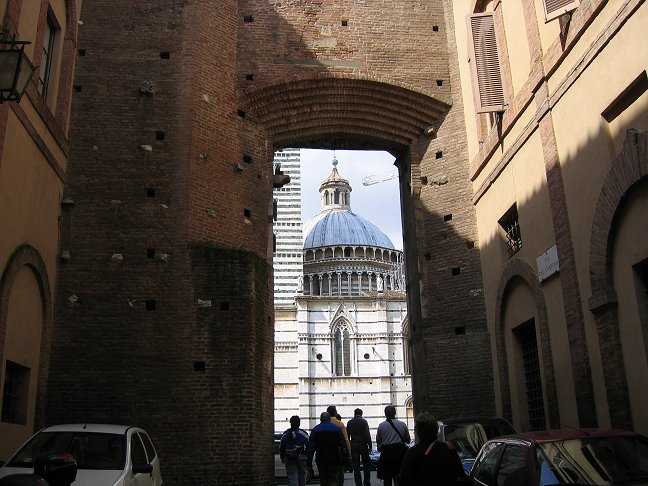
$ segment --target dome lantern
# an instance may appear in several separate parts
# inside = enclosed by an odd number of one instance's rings
[[[335,155],[332,161],[333,168],[331,173],[322,183],[319,190],[321,197],[321,205],[322,211],[330,209],[345,209],[350,210],[350,194],[352,190],[349,182],[341,177],[337,169],[338,161]]]

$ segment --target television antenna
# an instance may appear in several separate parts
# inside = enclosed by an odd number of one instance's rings
[[[362,180],[362,185],[367,186],[390,180],[397,178],[399,174],[397,167],[388,171],[368,176],[364,177]]]

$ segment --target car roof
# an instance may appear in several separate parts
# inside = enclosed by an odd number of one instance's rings
[[[537,431],[520,433],[509,435],[495,439],[490,440],[494,442],[500,441],[522,441],[540,443],[544,443],[548,442],[596,437],[600,437],[641,436],[638,434],[630,431],[617,429],[587,428],[581,428],[577,429],[558,429]]]
[[[112,424],[99,424],[89,423],[87,424],[79,423],[77,424],[62,424],[50,426],[43,429],[40,431],[55,432],[62,432],[66,431],[73,432],[87,432],[102,433],[125,434],[130,429],[137,428],[132,426]]]
[[[467,417],[454,417],[450,418],[442,419],[438,421],[440,424],[447,425],[465,424],[476,423],[485,423],[502,422],[509,423],[507,420],[501,417],[491,416],[469,416]]]

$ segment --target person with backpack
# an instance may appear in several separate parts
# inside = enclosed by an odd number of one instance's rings
[[[300,417],[295,415],[290,418],[290,425],[292,426],[283,433],[280,443],[280,456],[281,460],[286,466],[286,473],[289,486],[306,486],[307,473],[308,469],[307,464],[307,449],[309,441],[309,436],[303,429],[299,428],[300,424]]]

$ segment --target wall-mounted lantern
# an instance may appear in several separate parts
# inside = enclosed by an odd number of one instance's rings
[[[25,45],[30,44],[30,41],[18,41],[14,40],[4,41],[0,36],[0,103],[7,101],[14,101],[19,102],[35,69],[35,67],[26,55],[24,51]]]

